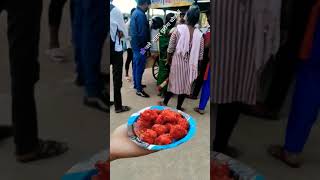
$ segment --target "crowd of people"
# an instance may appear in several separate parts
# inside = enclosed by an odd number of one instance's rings
[[[110,20],[111,52],[111,61],[113,73],[114,91],[115,91],[114,98],[115,104],[122,101],[116,97],[121,96],[120,89],[122,83],[123,53],[127,50],[127,57],[125,65],[125,78],[128,82],[133,81],[133,86],[136,91],[137,96],[149,99],[150,95],[144,90],[146,86],[142,84],[142,79],[148,58],[152,58],[153,60],[158,62],[159,71],[157,75],[157,85],[158,95],[164,99],[157,104],[167,106],[170,100],[174,95],[178,95],[178,102],[176,108],[180,110],[185,110],[182,106],[186,97],[196,99],[202,86],[202,93],[199,106],[194,109],[198,113],[203,114],[206,105],[210,97],[210,79],[209,75],[210,65],[209,60],[210,38],[210,30],[203,32],[199,29],[200,9],[197,5],[192,5],[187,12],[167,13],[164,18],[158,16],[152,17],[150,24],[146,14],[151,4],[151,0],[141,0],[137,1],[137,7],[131,10],[130,16],[125,25],[124,18],[119,8],[114,6],[110,0]],[[120,102],[118,106],[114,108],[117,113],[122,112],[129,111],[130,107],[122,106]],[[130,64],[132,61],[132,80],[129,72]],[[207,10],[207,19],[210,24],[210,12]]]
[[[40,78],[40,67],[38,59],[39,49],[41,18],[43,6],[42,0],[37,0],[30,3],[26,1],[21,2],[5,0],[0,2],[0,12],[7,11],[8,17],[8,28],[9,52],[11,79],[12,113],[12,126],[0,126],[0,138],[6,138],[13,135],[15,144],[15,155],[18,162],[28,162],[60,155],[68,151],[68,144],[50,140],[41,140],[38,136],[37,116],[35,96],[35,87],[37,82]],[[72,39],[76,69],[75,85],[84,88],[83,104],[88,107],[107,113],[111,102],[110,103],[107,87],[108,78],[106,72],[106,68],[101,67],[102,50],[108,31],[106,24],[107,14],[105,10],[106,5],[104,1],[92,1],[70,0]],[[59,39],[59,30],[64,6],[67,0],[50,0],[49,11],[48,17],[49,21],[49,46],[46,53],[53,62],[64,62],[66,59],[66,54],[60,46]]]

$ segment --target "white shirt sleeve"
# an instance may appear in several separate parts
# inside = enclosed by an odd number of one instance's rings
[[[128,37],[128,33],[126,27],[123,17],[123,15],[120,10],[116,7],[110,12],[110,34],[112,39],[115,43],[115,51],[119,52],[123,50],[122,45],[122,44],[119,38],[115,38],[118,36],[116,35],[117,31],[118,31],[122,32],[124,36],[123,38],[127,38]]]
[[[123,15],[121,11],[116,6],[112,12],[112,17],[110,14],[112,20],[116,22],[118,28],[118,32],[119,31],[123,32],[124,36],[127,37],[128,37],[128,34],[125,22],[124,21]]]
[[[280,46],[280,28],[281,6],[281,1],[277,0],[253,0],[253,7],[255,23],[255,50],[256,68],[259,69],[265,65],[270,58],[270,56],[276,54]]]

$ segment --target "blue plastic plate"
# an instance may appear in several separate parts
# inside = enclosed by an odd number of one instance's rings
[[[174,148],[192,139],[196,132],[196,123],[194,119],[189,115],[179,110],[174,109],[169,107],[161,106],[151,106],[143,109],[133,114],[129,117],[127,125],[128,125],[128,135],[131,140],[141,147],[142,147],[149,150],[157,151],[167,149]],[[149,144],[140,140],[138,136],[135,134],[134,129],[134,123],[138,120],[141,113],[149,109],[155,109],[160,110],[169,109],[177,112],[181,114],[189,123],[189,130],[186,136],[183,138],[170,144],[166,145],[159,145]]]

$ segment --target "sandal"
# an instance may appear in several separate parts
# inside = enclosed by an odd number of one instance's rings
[[[197,106],[195,109],[194,107],[194,111],[202,115],[205,114],[204,110],[200,110]]]
[[[108,106],[109,102],[106,101],[104,97],[85,97],[83,101],[84,105],[88,106],[89,107],[103,112],[107,112],[108,114],[110,106]]]
[[[24,163],[25,163],[38,160],[45,159],[53,157],[58,156],[68,151],[69,149],[66,143],[62,143],[54,141],[46,140],[47,141],[39,140],[39,145],[37,149],[33,152],[28,153],[21,155],[16,155],[17,162],[18,161]]]
[[[122,106],[122,108],[118,110],[115,110],[116,113],[120,113],[129,111],[132,109],[130,107],[126,106]]]
[[[65,59],[65,55],[63,51],[59,48],[53,48],[51,49],[46,50],[46,53],[49,57],[51,61],[55,62],[59,62],[59,63],[67,61]]]
[[[197,100],[199,98],[196,96],[191,95],[187,96],[188,99]]]
[[[168,105],[163,102],[163,101],[159,101],[157,104],[160,106],[166,106]]]
[[[129,76],[125,76],[125,78],[127,82],[131,82],[131,77]]]
[[[275,158],[283,162],[292,168],[299,168],[301,165],[301,160],[299,156],[299,154],[290,153],[283,148],[283,146],[279,145],[273,145],[268,148],[268,153]]]

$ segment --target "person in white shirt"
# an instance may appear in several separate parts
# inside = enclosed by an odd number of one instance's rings
[[[110,46],[110,63],[112,66],[113,79],[114,93],[114,98],[115,112],[118,113],[125,112],[130,110],[130,107],[122,105],[121,89],[122,85],[122,81],[123,61],[123,47],[121,42],[121,38],[127,38],[128,36],[123,16],[120,10],[112,4],[112,0],[110,0],[110,41],[111,39]]]
[[[151,41],[151,45],[150,49],[151,53],[156,54],[160,55],[159,54],[158,39],[156,36],[159,34],[160,29],[164,26],[164,23],[162,18],[156,16],[152,18],[151,31],[151,35],[150,33],[151,39],[150,37]]]
[[[127,81],[131,81],[131,79],[129,75],[129,71],[130,63],[132,62],[133,58],[133,52],[131,46],[131,42],[130,44],[131,39],[130,36],[128,36],[126,43],[127,47],[127,57],[125,65],[125,77]],[[126,27],[128,34],[130,34],[130,20],[129,18],[126,24]],[[131,16],[134,11],[137,8],[133,8],[131,11],[130,16]]]

